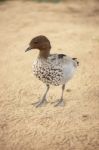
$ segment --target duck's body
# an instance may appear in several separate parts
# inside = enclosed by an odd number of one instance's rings
[[[34,61],[33,66],[33,72],[36,77],[46,84],[47,88],[47,89],[43,96],[41,100],[35,103],[36,107],[42,106],[46,101],[47,103],[46,96],[48,91],[51,84],[52,85],[57,86],[62,85],[62,93],[61,97],[57,102],[55,105],[56,106],[64,104],[63,97],[63,93],[65,88],[65,84],[72,78],[77,67],[79,63],[76,58],[72,58],[66,55],[62,54],[50,54],[50,51],[51,47],[50,42],[47,38],[47,37],[40,35],[42,36],[38,36],[32,39],[30,43],[28,48],[25,50],[28,51],[32,49],[38,49],[40,50],[38,58]]]
[[[70,59],[70,57],[63,54],[51,54],[53,55],[49,55],[47,59],[42,58],[38,58],[36,59],[38,60],[34,61],[33,66],[33,72],[36,77],[43,82],[47,84],[50,84],[56,86],[65,84],[65,83],[71,79],[74,74],[75,71],[77,66],[77,61],[72,59],[71,57]]]

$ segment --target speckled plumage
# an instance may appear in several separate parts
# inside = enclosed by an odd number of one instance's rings
[[[72,77],[77,66],[77,61],[67,56],[63,55],[63,57],[59,57],[63,54],[54,54],[50,55],[47,59],[42,58],[38,58],[36,59],[38,60],[34,61],[33,66],[33,71],[34,75],[42,81],[47,84],[55,85],[56,86],[64,84]]]
[[[46,84],[47,88],[46,91],[40,101],[37,102],[32,105],[36,105],[34,106],[39,107],[46,103],[47,103],[46,96],[49,90],[50,85],[59,86],[57,85],[62,85],[62,92],[61,97],[58,101],[54,102],[56,103],[54,106],[64,105],[63,96],[64,91],[65,87],[65,85],[72,77],[73,76],[76,69],[79,63],[76,58],[72,58],[66,55],[62,54],[50,54],[51,45],[50,42],[47,37],[41,35],[34,38],[30,41],[29,46],[25,51],[25,52],[30,50],[33,49],[38,49],[39,51],[39,55],[37,59],[33,62],[33,72],[36,77]]]

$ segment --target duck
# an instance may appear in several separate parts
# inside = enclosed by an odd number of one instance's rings
[[[55,54],[50,53],[51,49],[51,44],[49,40],[46,36],[42,35],[39,35],[35,37],[30,41],[28,48],[24,51],[27,52],[31,50],[39,50],[39,52],[38,56],[34,62],[33,60],[33,74],[46,85],[46,90],[41,99],[33,104],[35,107],[39,107],[43,106],[48,103],[47,98],[47,94],[49,90],[51,85],[54,86],[62,86],[62,90],[61,97],[57,100],[53,102],[55,107],[60,106],[64,106],[65,104],[63,96],[65,88],[65,86],[70,79],[72,79],[72,78],[75,73],[76,69],[79,64],[77,58],[73,58],[67,55],[63,54],[59,54],[55,53]]]

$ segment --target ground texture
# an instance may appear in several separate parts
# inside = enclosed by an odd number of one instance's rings
[[[15,1],[0,3],[0,150],[99,150],[99,3],[94,1],[84,3],[79,1],[75,3],[73,1],[55,4],[43,3],[38,4],[30,1],[27,2]],[[37,101],[43,93],[45,89],[44,85],[33,76],[32,71],[32,61],[39,55],[37,50],[26,53],[23,51],[26,49],[31,38],[40,34],[46,35],[50,40],[52,44],[52,53],[63,53],[79,59],[80,65],[73,79],[68,84],[64,94],[65,102],[65,107],[58,107],[56,108],[51,105],[51,102],[56,100],[61,94],[61,87],[52,87],[48,95],[49,104],[41,108],[36,108],[31,105],[31,103]]]

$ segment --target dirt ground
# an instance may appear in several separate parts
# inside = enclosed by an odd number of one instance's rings
[[[47,3],[34,3],[30,1],[12,1],[10,2],[5,2],[0,4],[0,150],[99,150],[99,3],[94,1],[87,2],[85,3],[80,1],[76,2],[71,1],[64,3],[51,4]],[[50,40],[52,44],[52,53],[63,53],[79,59],[80,64],[73,79],[68,84],[64,94],[65,102],[65,107],[55,107],[50,103],[56,100],[61,95],[61,87],[51,87],[48,97],[49,104],[40,108],[36,108],[31,105],[33,102],[37,101],[44,92],[45,88],[44,84],[33,76],[32,71],[32,61],[38,56],[38,51],[33,51],[26,53],[23,51],[26,49],[31,38],[41,34],[46,35]]]

